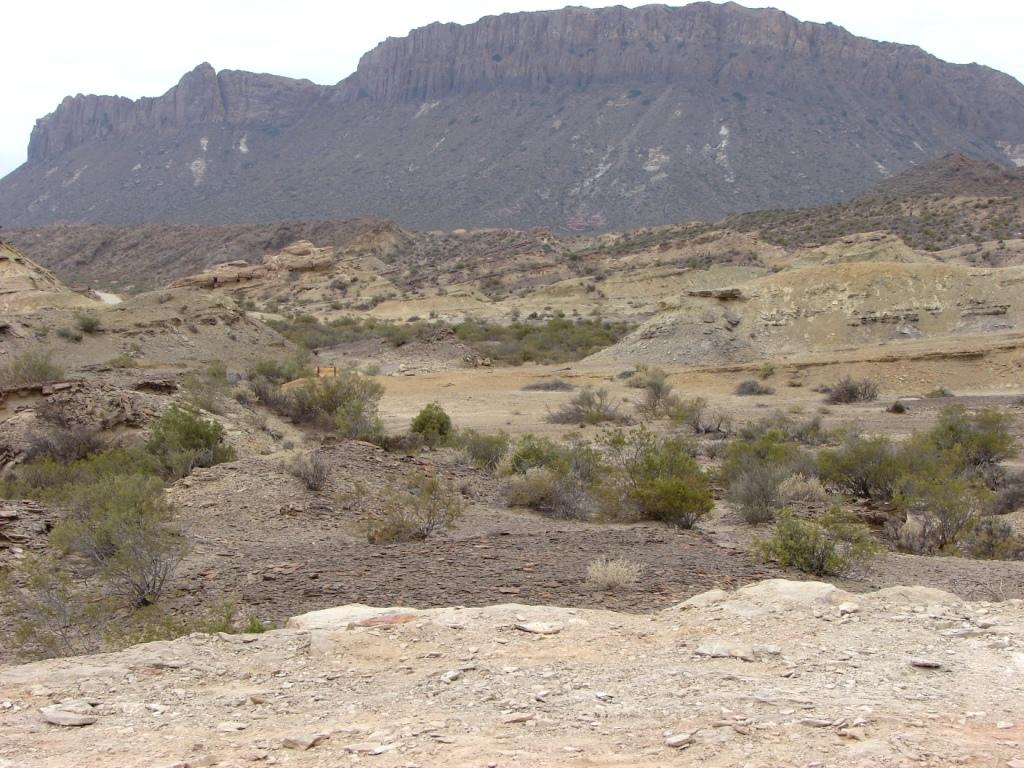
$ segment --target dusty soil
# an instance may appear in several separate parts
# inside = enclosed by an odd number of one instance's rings
[[[598,768],[679,765],[738,766],[1019,766],[1024,758],[1024,729],[1018,697],[1024,674],[1024,602],[966,603],[946,593],[914,586],[854,596],[816,582],[767,581],[732,592],[715,591],[655,613],[637,614],[508,604],[479,608],[373,610],[354,605],[298,617],[285,629],[256,636],[196,636],[145,645],[114,654],[0,668],[0,761],[15,768],[197,766],[277,763],[298,766],[489,766]],[[45,723],[43,714],[52,719],[81,718],[79,727]]]

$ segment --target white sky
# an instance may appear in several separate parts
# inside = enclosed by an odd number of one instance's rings
[[[80,93],[115,94],[134,98],[162,94],[198,63],[208,61],[217,69],[240,69],[306,78],[326,85],[341,80],[353,71],[360,56],[386,37],[405,35],[410,29],[436,21],[472,22],[484,15],[514,11],[559,8],[567,3],[547,0],[449,0],[440,4],[413,0],[378,0],[359,4],[336,0],[178,0],[172,3],[148,3],[135,0],[33,0],[4,3],[0,49],[0,177],[24,162],[29,135],[35,120],[53,110],[65,95]],[[775,6],[803,20],[838,23],[859,36],[917,45],[948,61],[982,63],[1008,73],[1024,82],[1024,3],[1007,0],[857,0],[778,0],[769,4],[750,0],[745,6]],[[582,2],[595,8],[615,2]],[[631,8],[645,3],[623,2]]]

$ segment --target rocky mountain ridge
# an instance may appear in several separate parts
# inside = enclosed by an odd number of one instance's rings
[[[836,26],[800,22],[782,12],[696,2],[683,7],[580,8],[487,17],[471,25],[434,24],[382,43],[363,57],[355,73],[333,86],[199,65],[162,97],[132,100],[103,96],[71,96],[35,126],[27,163],[0,182],[0,220],[9,227],[76,221],[99,223],[234,223],[380,215],[420,228],[551,226],[560,230],[595,231],[720,216],[733,211],[812,205],[846,198],[905,168],[954,150],[1008,165],[1024,162],[1024,86],[1008,76],[981,66],[947,64],[917,48],[861,39]]]

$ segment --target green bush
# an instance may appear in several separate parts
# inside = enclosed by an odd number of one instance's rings
[[[803,451],[797,446],[787,441],[783,433],[775,430],[765,433],[751,441],[734,441],[729,444],[719,475],[726,488],[726,496],[747,523],[757,524],[771,521],[783,504],[780,487],[783,482],[796,475],[811,477],[815,475],[815,463],[813,457]]]
[[[323,428],[337,430],[342,436],[355,439],[373,439],[380,435],[382,430],[378,414],[378,402],[384,391],[380,383],[352,371],[340,371],[336,377],[309,379],[303,385],[289,392],[285,397],[284,407],[291,418],[298,423],[314,424]]]
[[[478,467],[492,471],[496,470],[508,453],[510,445],[510,439],[507,433],[502,431],[492,434],[486,434],[470,429],[459,431],[459,443],[468,458]]]
[[[966,556],[977,559],[1008,560],[1024,560],[1024,537],[1014,531],[1011,525],[997,517],[981,517],[971,528],[963,539],[961,550]]]
[[[833,436],[823,428],[820,415],[816,415],[803,419],[796,419],[780,411],[775,411],[772,415],[758,419],[745,425],[738,430],[738,435],[745,440],[753,440],[764,435],[769,432],[780,432],[787,440],[806,445],[819,445],[829,442]]]
[[[390,543],[425,539],[438,531],[451,528],[464,514],[467,504],[452,482],[433,476],[420,475],[408,480],[406,489],[391,494],[385,499],[381,509],[373,512],[366,521],[365,528],[367,539],[370,543]]]
[[[422,435],[427,445],[437,445],[448,439],[452,432],[452,422],[449,416],[438,403],[434,402],[424,406],[412,421],[409,431]]]
[[[64,375],[63,369],[59,366],[52,363],[49,352],[34,351],[30,350],[23,353],[14,359],[7,365],[0,369],[0,387],[14,387],[35,385],[61,379]]]
[[[833,450],[827,449],[820,451],[818,458],[818,474],[826,485],[855,497],[884,502],[891,501],[898,492],[907,468],[902,454],[885,436],[867,437],[856,436],[847,440],[841,448]]]
[[[220,424],[200,417],[195,413],[173,405],[154,424],[145,448],[161,462],[165,474],[172,478],[184,477],[197,467],[208,467],[235,459],[235,450],[224,444],[224,429]]]
[[[934,427],[928,433],[928,438],[937,449],[956,457],[957,462],[963,469],[976,469],[990,467],[1017,454],[1018,448],[1012,431],[1014,419],[1011,414],[994,409],[987,409],[971,413],[958,404],[943,408]]]
[[[81,459],[65,463],[46,456],[19,465],[0,482],[0,494],[7,498],[31,498],[53,505],[70,505],[80,494],[83,487],[110,482],[114,478],[128,475],[157,476],[161,470],[161,463],[151,454],[142,448],[114,448],[89,455]]]
[[[540,437],[528,433],[519,437],[515,442],[506,460],[499,468],[503,474],[525,474],[531,467],[542,467],[558,472],[568,471],[569,459],[569,453],[567,449],[548,438]]]
[[[558,364],[579,360],[617,342],[633,328],[629,324],[604,322],[597,320],[572,320],[564,318],[553,318],[542,324],[515,322],[509,325],[488,324],[470,319],[454,328],[457,338],[472,347],[479,354],[507,364],[519,365],[525,362],[535,362],[543,364]]]
[[[788,510],[784,510],[779,514],[773,536],[757,543],[757,550],[766,561],[773,561],[783,567],[795,567],[804,572],[818,576],[842,575],[858,564],[868,560],[879,550],[867,527],[836,507],[817,520],[805,520],[797,517]]]
[[[261,380],[277,385],[303,378],[311,377],[313,373],[308,353],[297,353],[286,358],[280,359],[263,359],[256,362],[246,373],[250,380]]]
[[[907,514],[907,522],[900,528],[898,542],[901,548],[913,552],[922,553],[951,552],[955,550],[962,537],[973,527],[985,507],[991,493],[979,483],[937,466],[934,470],[910,475],[905,479],[898,506]]]
[[[642,427],[633,431],[613,433],[606,438],[605,444],[616,458],[623,471],[625,480],[624,489],[625,495],[637,508],[642,517],[667,523],[682,528],[690,528],[713,508],[713,500],[708,479],[691,454],[691,447],[684,441],[676,438],[660,439]]]
[[[75,312],[75,324],[78,329],[84,333],[89,334],[95,334],[101,330],[101,322],[98,316],[91,312],[83,311]]]
[[[184,540],[171,524],[172,510],[165,500],[162,484],[157,478],[126,474],[79,489],[72,513],[55,526],[50,541],[57,550],[82,556],[100,569],[109,590],[133,609],[156,603],[185,552]]]

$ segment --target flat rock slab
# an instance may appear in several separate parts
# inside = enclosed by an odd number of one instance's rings
[[[91,706],[84,702],[72,704],[58,704],[40,708],[40,713],[45,721],[58,726],[79,727],[93,724],[99,719],[97,715],[91,713]]]
[[[514,625],[515,629],[531,634],[544,635],[554,635],[560,633],[563,628],[561,624],[545,622],[526,622],[524,623],[518,623]]]
[[[701,643],[696,651],[696,655],[712,658],[734,658],[750,662],[755,661],[756,657],[753,647],[747,644],[723,639],[710,639]]]

